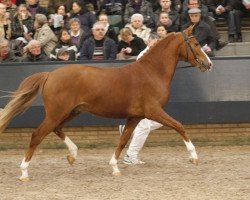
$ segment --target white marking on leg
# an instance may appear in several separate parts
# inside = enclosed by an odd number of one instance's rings
[[[121,173],[120,172],[120,171],[117,165],[117,159],[115,157],[115,153],[114,153],[109,163],[111,166],[113,170],[113,174],[112,172],[113,175]]]
[[[75,158],[77,157],[77,154],[78,148],[66,135],[64,142],[68,147],[69,150],[71,155]]]
[[[22,177],[21,175],[20,180],[22,180],[28,178],[28,170],[29,162],[26,162],[25,159],[25,157],[22,161],[22,162],[20,166],[21,171],[22,173]]]
[[[185,146],[186,144],[187,149],[190,153],[191,158],[194,159],[198,159],[198,157],[194,146],[190,140],[188,141],[190,142],[186,142],[184,139]]]

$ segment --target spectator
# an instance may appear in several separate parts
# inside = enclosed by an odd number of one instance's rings
[[[185,0],[183,4],[182,17],[181,22],[182,20],[182,26],[190,22],[190,18],[188,12],[189,9],[194,8],[199,8],[201,11],[202,19],[209,25],[213,35],[214,35],[215,41],[215,49],[218,50],[224,47],[228,43],[221,41],[220,40],[220,35],[215,24],[213,20],[209,15],[207,6],[204,4],[199,0]]]
[[[69,55],[69,60],[76,61],[78,57],[78,50],[76,45],[72,44],[71,39],[69,32],[66,28],[62,28],[59,33],[58,36],[58,43],[52,51],[51,50],[50,58],[55,60],[57,59],[57,55],[60,49],[65,48],[67,49],[70,56]]]
[[[81,27],[85,33],[89,34],[91,33],[91,29],[93,25],[96,21],[96,17],[92,12],[88,11],[86,7],[82,1],[80,0],[75,0],[73,1],[72,10],[73,14],[72,12],[71,18],[77,18],[79,19],[81,23]]]
[[[172,27],[172,21],[169,17],[168,13],[164,11],[162,11],[159,16],[159,20],[157,24],[161,24],[161,25],[165,26],[165,27],[167,30],[170,29],[171,25]]]
[[[36,14],[34,23],[34,27],[36,31],[34,37],[34,39],[39,41],[40,42],[43,49],[47,56],[48,54],[48,57],[50,53],[57,43],[57,38],[49,26],[47,21],[47,17],[45,15],[41,14]],[[26,36],[29,42],[32,38],[27,35]]]
[[[121,39],[118,43],[118,52],[117,59],[135,59],[141,51],[145,49],[146,47],[146,45],[143,40],[135,35],[133,35],[132,31],[128,28],[123,28],[122,30],[121,28],[120,35]]]
[[[193,32],[193,34],[196,38],[202,47],[205,52],[208,56],[213,57],[214,55],[213,51],[215,47],[215,40],[214,36],[211,31],[210,26],[202,19],[201,10],[198,8],[191,8],[193,9],[189,9],[188,14],[189,12],[190,23],[187,23],[184,27],[184,29],[190,26],[190,25],[194,25]]]
[[[213,13],[213,17],[216,19],[220,18],[224,18],[227,20],[228,30],[228,39],[230,43],[235,42],[235,38],[234,38],[236,33],[235,32],[234,14],[232,10],[233,2],[233,0],[225,0],[221,1],[217,0],[207,0],[207,4],[209,11]]]
[[[233,6],[233,7],[235,10],[235,18],[236,36],[236,41],[238,42],[242,42],[242,35],[241,31],[242,25],[242,18],[249,17],[250,17],[250,1],[244,0],[235,0]]]
[[[112,39],[117,43],[118,43],[118,40],[117,35],[112,25],[109,24],[108,17],[106,14],[102,13],[98,16],[98,21],[100,21],[104,23],[106,31],[106,36],[107,36]]]
[[[154,18],[155,22],[159,22],[160,14],[163,12],[167,12],[168,14],[169,19],[171,20],[171,24],[168,28],[168,32],[178,32],[180,29],[180,17],[178,12],[171,7],[172,3],[171,0],[159,0],[160,6],[160,7],[154,14]]]
[[[69,31],[71,38],[71,40],[72,44],[76,45],[78,49],[79,52],[85,39],[89,37],[90,35],[91,34],[87,34],[81,29],[80,24],[80,20],[77,18],[71,18],[69,21],[69,25],[70,29]]]
[[[97,22],[93,25],[92,32],[93,36],[92,36],[85,40],[81,49],[81,54],[80,56],[81,60],[115,60],[116,58],[117,51],[117,47],[114,40],[111,39],[105,36],[105,25],[101,22]]]
[[[10,48],[9,41],[6,39],[2,37],[0,37],[0,63],[18,62],[20,61],[20,58],[16,57],[13,52],[12,52]]]
[[[32,40],[28,43],[27,48],[27,52],[26,56],[22,59],[22,62],[35,62],[46,61],[50,61],[49,57],[46,55],[42,49],[41,42],[37,40]]]
[[[58,5],[62,5],[62,4],[64,5],[66,9],[65,10],[68,16],[70,16],[70,13],[69,13],[72,9],[73,0],[49,0],[48,3],[48,12],[49,14],[53,14],[57,13],[57,10],[56,9]]]
[[[33,36],[34,28],[34,22],[32,18],[30,13],[28,12],[27,7],[25,4],[20,4],[18,7],[17,11],[14,16],[14,18],[11,25],[12,33],[11,39],[16,39],[20,37],[25,38],[25,34],[27,34],[32,37]]]
[[[132,15],[138,13],[142,15],[144,19],[144,21],[143,21],[146,26],[151,28],[155,26],[155,24],[154,20],[152,16],[153,16],[153,12],[152,8],[151,3],[145,0],[129,0],[129,1],[126,5],[124,15],[124,23],[126,24],[131,22],[131,19]]]
[[[161,40],[162,39],[166,37],[167,35],[167,30],[165,26],[161,24],[160,24],[156,26],[156,32],[159,36]]]
[[[5,39],[10,39],[11,35],[11,22],[8,15],[6,13],[6,5],[5,5],[1,3],[0,4],[0,37],[7,38]]]
[[[39,1],[40,0],[26,0],[26,3],[28,7],[27,7],[29,12],[30,12],[33,19],[34,19],[36,14],[42,14],[46,16],[48,16],[48,12],[46,8],[40,6]]]
[[[126,25],[125,26],[125,27],[130,29],[132,32],[134,34],[143,39],[146,44],[148,41],[149,35],[151,31],[151,29],[145,26],[143,23],[144,20],[143,15],[142,15],[138,13],[131,15],[131,23]]]
[[[69,48],[62,48],[57,52],[56,59],[58,61],[70,61],[70,53],[68,49]]]
[[[55,35],[59,35],[58,34],[62,27],[65,27],[68,22],[69,18],[66,12],[66,8],[64,4],[57,4],[55,7],[55,9],[56,13],[54,14],[50,14],[49,18],[50,16],[49,23],[51,28],[55,34]]]
[[[8,16],[11,21],[12,21],[14,17],[14,13],[15,14],[17,10],[17,6],[10,0],[3,0],[0,2],[6,5],[6,12],[7,12],[9,16]]]

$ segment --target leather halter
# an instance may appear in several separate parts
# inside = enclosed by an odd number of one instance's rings
[[[199,65],[199,67],[200,69],[202,65],[206,70],[209,70],[209,67],[206,66],[203,61],[199,60],[196,55],[191,45],[190,46],[190,41],[189,39],[195,36],[191,35],[189,38],[184,32],[181,32],[184,39],[184,41],[186,45],[186,50],[187,54],[186,61],[188,61],[189,57],[189,53],[188,49],[189,47],[191,51],[194,57],[194,58]],[[191,67],[193,66],[186,66],[182,67],[179,68],[186,68]]]

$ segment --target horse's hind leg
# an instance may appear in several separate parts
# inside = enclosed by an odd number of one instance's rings
[[[185,130],[182,124],[170,116],[163,110],[162,109],[160,110],[154,111],[154,115],[148,117],[151,119],[160,123],[164,125],[172,128],[176,130],[182,137],[187,148],[187,149],[190,153],[190,162],[191,162],[196,165],[198,165],[198,157],[194,146],[191,141],[188,137],[185,132]]]
[[[62,139],[67,146],[70,152],[70,155],[67,156],[67,159],[71,166],[73,164],[76,159],[77,155],[78,148],[77,147],[68,136],[67,137],[63,131],[62,132],[62,127],[63,127],[65,123],[69,121],[79,114],[80,114],[80,111],[77,111],[77,108],[76,108],[55,128],[54,132],[58,137]]]
[[[128,119],[127,121],[122,135],[121,135],[119,143],[115,151],[115,152],[112,157],[109,164],[110,164],[113,170],[113,172],[112,174],[117,176],[121,175],[120,171],[117,165],[117,160],[118,160],[122,150],[123,150],[131,136],[135,128],[140,121],[142,119],[136,118],[131,118],[133,119]]]
[[[20,166],[22,174],[19,180],[23,181],[27,181],[29,180],[28,173],[28,167],[31,159],[36,148],[50,132],[52,132],[55,127],[54,127],[55,122],[54,121],[47,118],[42,122],[42,123],[36,130],[32,135],[32,136],[29,147],[22,162]]]

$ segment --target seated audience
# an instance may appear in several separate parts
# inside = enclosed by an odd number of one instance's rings
[[[191,8],[193,9],[189,9],[188,13],[189,13],[190,22],[186,24],[183,28],[183,29],[187,28],[191,25],[194,25],[193,32],[193,34],[200,44],[202,48],[208,56],[212,57],[214,56],[214,52],[213,51],[215,47],[215,38],[210,28],[210,27],[202,18],[201,10],[198,8]]]
[[[72,9],[72,13],[71,18],[77,18],[79,19],[81,23],[81,27],[86,34],[90,34],[91,33],[91,29],[93,25],[96,21],[96,17],[92,12],[88,11],[85,4],[80,0],[74,0],[73,2]]]
[[[154,15],[151,3],[145,0],[129,0],[127,4],[126,5],[124,13],[124,23],[126,24],[131,22],[131,16],[134,14],[138,13],[142,15],[144,19],[144,22],[143,22],[146,26],[151,28],[154,27],[155,24],[153,16],[155,16]]]
[[[233,6],[233,7],[235,10],[235,18],[236,36],[236,42],[242,42],[242,35],[241,31],[242,25],[242,18],[248,17],[249,19],[250,15],[250,1],[248,0],[243,1],[239,0],[235,0]]]
[[[146,47],[146,45],[143,40],[135,35],[133,35],[132,31],[128,28],[122,28],[120,32],[120,36],[121,40],[118,43],[118,52],[117,59],[136,59],[136,58],[140,52],[144,50]]]
[[[48,12],[46,8],[40,6],[39,1],[40,0],[27,0],[26,2],[28,10],[30,13],[33,19],[34,19],[36,14],[42,14],[46,16],[48,16]]]
[[[214,34],[215,42],[215,49],[218,50],[224,47],[227,43],[223,41],[220,41],[220,34],[213,20],[209,14],[207,6],[202,2],[199,0],[184,0],[182,14],[181,23],[182,21],[182,26],[190,22],[189,13],[188,15],[188,10],[192,8],[199,8],[201,11],[202,18],[209,26],[212,31],[213,36]]]
[[[45,53],[49,56],[49,55],[52,50],[56,45],[58,40],[57,39],[57,38],[51,29],[48,24],[47,18],[45,15],[41,14],[36,14],[34,23],[34,27],[36,31],[33,39],[40,41],[41,45],[42,46]],[[32,38],[27,36],[26,38],[30,41]]]
[[[25,38],[25,34],[27,34],[32,37],[34,32],[34,22],[30,14],[27,9],[27,6],[24,4],[20,4],[17,9],[17,11],[14,16],[11,26],[12,31],[11,38],[14,39],[21,38],[19,37]]]
[[[118,40],[117,35],[112,25],[109,24],[108,17],[106,14],[102,13],[98,16],[98,21],[100,21],[104,23],[106,31],[106,36],[112,39],[117,43],[118,43]]]
[[[209,11],[214,15],[212,16],[216,19],[221,18],[225,18],[227,22],[228,30],[228,39],[230,43],[235,42],[235,28],[234,15],[234,11],[232,10],[233,2],[232,0],[225,0],[221,1],[217,0],[208,0],[206,1]]]
[[[10,39],[11,35],[11,22],[9,18],[9,15],[6,14],[6,5],[5,5],[1,3],[0,4],[0,37],[7,38],[5,39]]]
[[[50,61],[49,57],[48,57],[42,49],[42,46],[40,41],[36,40],[32,40],[28,43],[27,48],[27,52],[26,56],[22,59],[22,62],[35,62],[46,61]]]
[[[72,44],[76,45],[78,49],[79,52],[80,50],[85,39],[86,39],[91,35],[86,33],[81,29],[80,20],[77,18],[71,18],[69,21],[69,25],[70,29],[69,31],[71,38],[71,40]]]
[[[58,36],[58,42],[57,44],[51,52],[50,57],[50,58],[55,60],[57,59],[57,55],[60,50],[60,49],[65,48],[67,49],[70,56],[69,59],[70,60],[74,61],[77,60],[78,56],[79,56],[77,46],[73,44],[72,45],[71,38],[69,32],[66,28],[62,28],[59,33]]]
[[[105,36],[105,25],[101,22],[97,22],[93,25],[92,32],[92,36],[85,40],[81,49],[80,59],[83,60],[116,60],[117,48],[115,41]]]
[[[168,30],[168,32],[178,32],[180,29],[180,16],[178,12],[174,9],[172,9],[172,5],[171,0],[159,0],[160,5],[159,9],[154,12],[154,21],[156,22],[156,26],[158,22],[159,23],[160,14],[165,13],[169,14],[168,15],[168,17],[171,21],[171,25],[169,25]],[[170,23],[169,21],[168,23]]]
[[[0,37],[0,63],[18,62],[20,61],[20,58],[16,57],[14,53],[11,50],[9,46],[10,46],[9,41],[6,39],[2,37]]]
[[[138,13],[131,15],[131,22],[132,23],[125,25],[125,27],[130,29],[132,32],[134,34],[143,39],[146,44],[148,41],[149,35],[151,31],[151,29],[147,27],[143,24],[144,19],[142,15]]]

